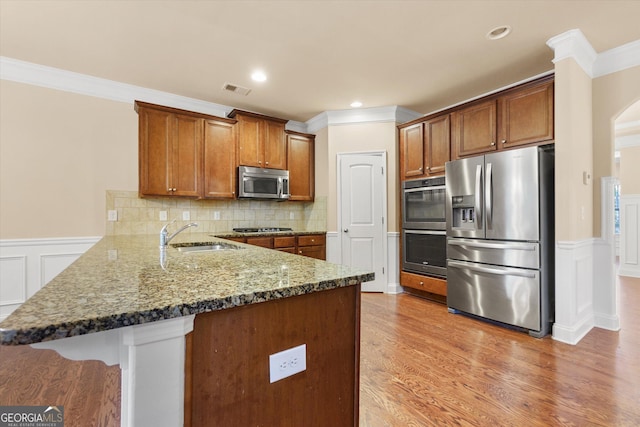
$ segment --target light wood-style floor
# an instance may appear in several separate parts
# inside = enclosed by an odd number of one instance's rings
[[[362,294],[360,426],[364,427],[417,426],[640,426],[640,279],[621,278],[620,283],[620,313],[622,328],[618,333],[595,328],[576,346],[556,342],[550,338],[534,339],[525,334],[449,313],[443,305],[407,295]],[[100,362],[73,362],[65,360],[52,351],[0,346],[0,405],[65,405],[65,427],[119,426],[120,384],[118,367],[107,367]]]

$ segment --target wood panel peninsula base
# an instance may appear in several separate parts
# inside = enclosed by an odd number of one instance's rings
[[[312,426],[359,426],[359,366],[360,286],[358,285],[209,313],[196,316],[194,329],[187,339],[188,344],[187,359],[192,361],[192,365],[187,367],[187,391],[185,403],[185,426]],[[306,344],[306,370],[270,384],[269,355]]]
[[[0,344],[5,345],[29,345],[39,349],[52,349],[70,360],[98,360],[121,367],[121,426],[284,425],[325,426],[357,426],[359,417],[360,283],[375,279],[373,273],[293,254],[237,243],[235,249],[210,252],[182,252],[173,247],[159,250],[156,236],[106,236],[0,323]],[[306,345],[304,370],[272,382],[269,356],[302,345]],[[204,233],[186,234],[175,239],[180,247],[219,243],[219,239]]]

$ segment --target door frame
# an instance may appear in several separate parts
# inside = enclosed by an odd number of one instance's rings
[[[343,229],[342,224],[342,194],[341,190],[342,178],[342,172],[341,167],[342,159],[349,156],[360,156],[381,157],[384,170],[382,194],[383,214],[382,239],[382,254],[384,265],[383,275],[382,279],[385,284],[383,292],[388,294],[389,273],[388,246],[387,242],[388,238],[388,209],[387,198],[388,176],[387,151],[383,150],[374,150],[372,151],[344,152],[338,152],[336,158],[337,159],[336,166],[337,170],[336,189],[337,205],[336,219],[338,239],[337,250],[337,257],[342,264]]]

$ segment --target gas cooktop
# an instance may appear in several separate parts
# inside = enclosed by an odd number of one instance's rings
[[[262,228],[233,228],[234,233],[235,232],[242,233],[248,233],[269,232],[279,232],[292,231],[292,228],[272,227],[264,227]]]

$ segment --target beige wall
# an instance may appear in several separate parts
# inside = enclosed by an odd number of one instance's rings
[[[137,190],[137,116],[132,105],[29,85],[0,80],[0,187],[0,239],[99,236],[105,235],[105,202],[107,189]]]
[[[600,236],[600,190],[599,181],[601,177],[615,176],[614,159],[615,142],[614,129],[615,119],[628,107],[640,99],[640,67],[636,67],[599,77],[593,80],[593,119],[594,163],[594,182],[598,185],[594,185],[594,205],[593,232],[594,236]],[[639,163],[630,163],[635,158],[632,152],[630,158],[625,160],[621,158],[620,177],[621,185],[623,180],[628,183],[622,186],[622,192],[628,194],[640,194],[640,190],[630,193],[635,183],[640,182],[640,168],[636,167]],[[621,154],[626,154],[629,149],[625,149]],[[623,166],[627,165],[631,170]]]
[[[621,187],[621,194],[626,195],[640,195],[640,147],[633,147],[620,150],[621,151],[620,162],[620,173],[619,180]]]
[[[398,190],[399,184],[397,174],[397,130],[395,122],[385,122],[383,123],[367,123],[329,126],[327,130],[327,167],[324,177],[318,169],[315,174],[318,180],[327,182],[328,187],[327,210],[327,231],[337,231],[337,154],[342,153],[382,151],[387,152],[387,216],[388,232],[398,231],[397,208]]]
[[[583,183],[583,172],[593,175],[592,134],[592,92],[591,79],[573,59],[565,59],[555,64],[555,147],[556,167],[555,178],[556,224],[556,240],[565,241],[581,240],[592,237],[593,178],[588,186]]]

